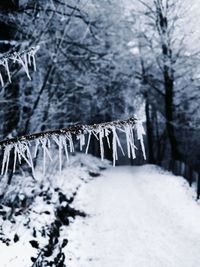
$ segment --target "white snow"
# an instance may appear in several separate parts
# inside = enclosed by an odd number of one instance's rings
[[[40,233],[43,227],[46,229],[55,219],[54,210],[58,201],[58,196],[54,190],[56,188],[60,188],[67,198],[70,198],[76,190],[80,186],[91,179],[89,172],[93,172],[95,173],[99,172],[99,168],[104,168],[110,166],[108,161],[101,162],[100,160],[89,155],[77,154],[69,158],[69,162],[61,173],[56,170],[59,168],[59,162],[57,159],[56,161],[58,165],[56,169],[55,164],[50,163],[46,166],[48,174],[47,176],[43,176],[43,168],[36,168],[35,179],[34,181],[31,176],[27,176],[23,177],[19,176],[13,177],[13,181],[10,187],[6,186],[6,176],[1,180],[0,195],[6,191],[5,196],[7,198],[14,202],[17,195],[20,197],[27,196],[34,196],[34,200],[29,207],[25,208],[22,214],[18,216],[13,216],[15,224],[8,220],[3,220],[2,216],[0,216],[0,237],[9,238],[11,241],[8,246],[0,241],[0,267],[31,267],[32,265],[31,257],[37,257],[38,252],[35,248],[34,249],[28,241],[36,239],[33,237],[33,228],[37,229],[37,236],[36,240],[39,242],[40,248],[43,248],[48,242],[48,237],[43,237]],[[45,202],[42,196],[38,195],[41,191],[41,184],[43,187],[43,192],[48,191],[49,195],[51,195],[50,205]],[[13,240],[16,233],[19,237],[19,241],[15,244]],[[67,226],[63,228],[66,232],[68,228]],[[45,214],[45,210],[49,212],[49,214]],[[32,192],[33,188],[35,191],[34,195]],[[9,215],[10,208],[7,208]]]
[[[71,267],[193,267],[199,266],[200,258],[200,205],[195,199],[195,192],[182,177],[177,177],[155,166],[147,165],[139,167],[111,167],[107,162],[103,163],[90,155],[79,154],[70,158],[70,162],[61,173],[55,172],[50,162],[47,173],[52,173],[50,177],[43,177],[42,168],[36,171],[36,180],[33,184],[32,177],[24,177],[19,185],[18,176],[14,181],[13,187],[6,194],[15,197],[14,192],[20,191],[21,196],[31,194],[36,182],[36,191],[40,192],[40,184],[44,185],[43,191],[49,190],[51,196],[51,205],[47,205],[41,196],[36,193],[34,200],[29,209],[19,216],[15,217],[16,222],[4,221],[0,217],[0,226],[4,235],[12,240],[16,232],[20,238],[16,244],[11,240],[10,246],[0,243],[0,267],[24,267],[31,266],[30,257],[36,257],[39,252],[30,245],[29,240],[34,240],[33,233],[33,226],[37,231],[37,239],[41,248],[47,244],[48,239],[39,235],[39,230],[48,225],[55,219],[54,210],[58,197],[53,189],[59,187],[68,198],[72,195],[75,189],[79,188],[78,193],[73,203],[74,207],[89,214],[86,218],[78,217],[74,219],[70,218],[71,225],[61,227],[60,240],[69,239],[68,245],[63,250],[66,257],[66,266]],[[107,170],[103,171],[101,176],[92,179],[88,172],[98,172],[100,167],[107,167]],[[28,221],[30,228],[25,227]],[[44,212],[49,211],[49,215]]]
[[[118,167],[106,170],[102,176],[81,187],[75,202],[75,207],[84,211],[90,215],[86,218],[77,218],[71,226],[68,231],[63,233],[69,239],[69,243],[65,250],[67,266],[72,267],[165,267],[195,267],[200,265],[200,208],[199,203],[195,201],[194,192],[187,184],[182,177],[177,177],[154,166],[147,165],[140,167]]]

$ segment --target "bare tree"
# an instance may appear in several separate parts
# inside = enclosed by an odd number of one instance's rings
[[[142,81],[143,94],[146,100],[147,132],[149,143],[149,151],[150,161],[154,161],[163,155],[163,151],[157,148],[157,155],[154,155],[153,142],[157,147],[161,147],[155,141],[162,142],[163,148],[167,146],[163,140],[167,135],[171,149],[171,158],[179,160],[183,157],[177,139],[177,100],[183,98],[181,86],[188,90],[191,85],[192,72],[196,64],[194,59],[198,54],[188,47],[188,38],[190,34],[184,24],[185,19],[188,15],[187,8],[182,1],[166,0],[162,0],[148,1],[138,0],[139,8],[135,14],[138,21],[137,32],[138,59],[138,63],[141,67],[136,77]],[[155,132],[157,121],[160,125],[159,129]]]

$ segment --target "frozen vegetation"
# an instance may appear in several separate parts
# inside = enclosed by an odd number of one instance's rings
[[[199,19],[199,0],[103,0],[99,1],[89,0],[5,0],[0,2],[0,267],[198,267],[200,260],[200,209],[199,205],[200,193],[200,108],[199,90],[200,86]],[[125,164],[145,165],[138,167],[112,166]],[[156,165],[172,171],[167,172]],[[86,152],[81,154],[74,151]]]

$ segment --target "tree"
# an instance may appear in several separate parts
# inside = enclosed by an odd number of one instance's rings
[[[15,22],[16,28],[17,42],[13,45],[13,50],[22,50],[27,47],[40,45],[40,49],[37,55],[37,73],[30,72],[32,80],[28,81],[27,78],[22,78],[23,72],[18,71],[19,89],[19,113],[13,136],[52,129],[65,127],[73,123],[98,123],[131,116],[135,111],[130,100],[135,97],[134,82],[132,76],[134,65],[134,58],[127,49],[127,44],[130,39],[130,28],[123,12],[123,5],[106,1],[98,3],[89,0],[85,6],[82,1],[51,1],[47,2],[38,0],[39,1],[21,1],[17,9],[8,11],[4,18],[7,24],[11,25]],[[129,99],[129,106],[125,103]]]
[[[57,130],[42,132],[46,129],[61,128],[66,124],[64,114],[69,118],[75,118],[79,122],[85,115],[85,120],[89,120],[87,107],[89,101],[96,104],[96,112],[92,111],[94,118],[93,122],[111,120],[117,115],[123,112],[125,95],[121,93],[122,86],[129,85],[128,80],[132,70],[124,69],[124,65],[119,65],[123,60],[127,61],[126,44],[128,40],[128,33],[121,46],[116,46],[116,41],[120,38],[120,34],[115,36],[113,32],[117,31],[116,26],[112,23],[121,12],[114,14],[110,21],[106,19],[107,7],[112,8],[109,3],[104,9],[100,17],[88,14],[84,9],[80,9],[80,1],[72,4],[62,2],[48,3],[41,1],[33,2],[29,1],[14,10],[10,10],[7,19],[7,23],[11,23],[14,19],[13,14],[17,22],[18,50],[31,44],[42,44],[38,53],[37,72],[39,77],[36,82],[32,83],[29,67],[36,70],[35,55],[38,48],[32,48],[26,51],[12,54],[4,54],[3,59],[7,65],[9,60],[19,62],[30,80],[20,79],[20,116],[17,126],[15,124],[16,135],[22,135],[22,138],[12,138],[1,142],[1,146],[5,148],[2,169],[2,174],[6,173],[10,167],[12,177],[12,169],[16,170],[16,161],[25,161],[34,172],[34,165],[29,140],[35,141],[36,150],[33,155],[37,157],[37,149],[40,145],[43,151],[44,171],[45,167],[46,156],[51,155],[48,151],[50,146],[49,136],[58,147],[61,169],[62,163],[61,157],[63,149],[68,157],[67,146],[73,151],[73,133],[79,136],[81,150],[86,143],[85,134],[89,133],[86,150],[88,150],[91,136],[94,135],[100,141],[100,149],[102,160],[105,153],[104,140],[108,140],[106,145],[111,147],[114,164],[117,159],[117,145],[123,151],[117,134],[115,125],[124,126],[127,142],[128,157],[135,157],[134,138],[132,132],[133,121],[131,120],[108,124],[95,126],[76,127],[71,130]],[[143,132],[140,123],[136,123],[138,135],[144,153],[142,139]],[[8,66],[6,70],[8,77],[15,75]],[[103,98],[95,102],[90,95],[96,95]],[[40,21],[40,28],[36,32],[34,27],[30,27],[30,23],[36,26]],[[29,135],[25,134],[38,129],[38,134]],[[67,90],[64,90],[64,82],[67,74]],[[91,7],[97,12],[98,6],[91,3]],[[46,42],[49,38],[53,38],[53,43]],[[39,13],[44,14],[38,22]],[[26,12],[22,21],[21,12]],[[66,65],[66,58],[70,59],[71,55],[71,59]],[[85,106],[81,100],[87,101]],[[110,138],[108,134],[112,134],[112,141]],[[67,21],[63,25],[62,20]],[[95,26],[98,20],[99,26]],[[33,76],[33,81],[37,78]],[[118,31],[121,20],[118,25]],[[58,31],[58,25],[61,26]],[[76,132],[72,130],[77,128]],[[88,77],[92,78],[91,82]]]
[[[185,11],[187,8],[182,1],[166,0],[147,1],[139,0],[139,8],[134,14],[138,20],[137,29],[137,41],[133,42],[133,48],[136,44],[138,48],[138,64],[140,64],[140,70],[136,75],[142,82],[142,92],[146,101],[147,132],[149,147],[150,162],[159,162],[164,155],[167,157],[168,151],[166,144],[165,137],[169,140],[171,154],[170,159],[181,160],[184,158],[178,140],[178,133],[180,129],[177,128],[177,117],[178,112],[177,105],[178,99],[183,99],[183,93],[181,96],[181,86],[188,90],[191,83],[192,73],[196,65],[194,59],[198,54],[188,46],[189,42],[188,40],[190,36],[184,23],[185,19],[188,15]],[[155,125],[159,125],[158,129]],[[157,156],[155,153],[157,150]]]

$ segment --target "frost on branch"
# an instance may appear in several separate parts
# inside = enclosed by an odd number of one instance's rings
[[[10,83],[12,82],[11,77],[10,68],[9,66],[13,63],[17,63],[22,67],[26,74],[29,79],[31,79],[29,72],[29,68],[32,67],[36,72],[36,62],[35,57],[36,53],[39,49],[39,46],[35,46],[37,47],[31,47],[30,49],[20,52],[9,53],[4,55],[1,57],[0,58],[0,66],[2,66],[2,68],[0,70],[0,80],[1,86],[4,86],[4,81],[3,76],[1,72],[2,70],[6,73],[7,77],[7,79],[9,82]]]
[[[42,151],[43,165],[43,170],[45,174],[47,160],[48,161],[52,161],[52,150],[57,146],[60,172],[62,168],[63,156],[65,153],[66,160],[69,161],[69,153],[74,151],[74,140],[77,139],[79,143],[81,151],[85,151],[87,154],[90,145],[91,137],[93,136],[98,140],[100,148],[101,159],[104,160],[104,145],[106,141],[108,146],[112,150],[114,167],[117,159],[119,150],[125,156],[125,152],[120,142],[120,139],[118,135],[121,131],[126,139],[127,154],[129,158],[135,158],[136,156],[135,150],[137,149],[135,145],[135,135],[137,135],[137,139],[139,140],[143,154],[144,159],[146,159],[143,136],[145,134],[142,122],[134,118],[129,118],[131,119],[120,121],[116,121],[98,124],[88,125],[77,125],[58,130],[37,133],[16,138],[0,141],[0,146],[3,151],[3,156],[1,170],[1,175],[7,174],[10,160],[12,156],[13,171],[15,172],[17,163],[21,165],[22,161],[28,164],[34,175],[34,168],[33,159],[37,157],[38,151]]]

